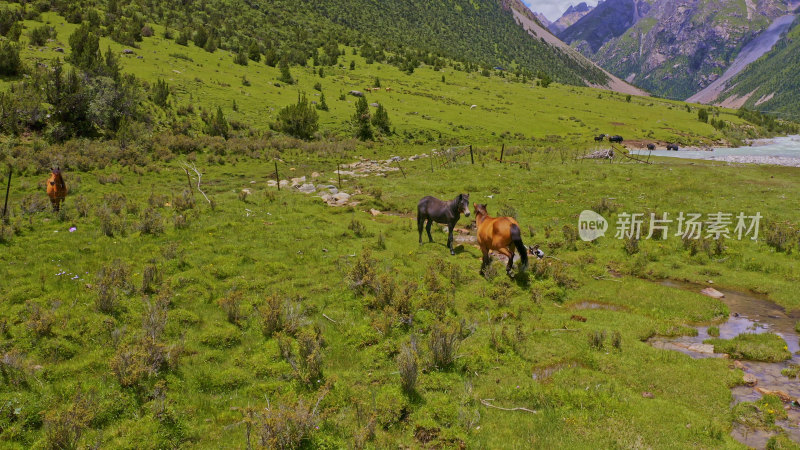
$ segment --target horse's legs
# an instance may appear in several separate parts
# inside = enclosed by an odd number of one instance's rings
[[[419,243],[422,244],[422,237],[423,225],[425,221],[425,219],[420,215],[418,215],[417,221],[418,227],[419,239]]]
[[[433,220],[430,218],[428,218],[426,226],[427,235],[428,235],[430,243],[431,242],[433,242],[432,236],[431,233],[431,227],[433,223]]]
[[[455,255],[455,253],[453,247],[453,239],[454,241],[453,234],[453,229],[455,225],[455,223],[448,225],[448,231],[449,229],[448,236],[448,240],[447,244],[450,251],[451,255]]]
[[[507,270],[507,274],[511,277],[512,277],[512,273],[514,256],[514,251],[507,248],[502,248],[498,250],[498,252],[504,255],[508,258]]]
[[[482,262],[481,267],[479,272],[481,276],[485,276],[485,271],[491,263],[491,260],[489,256],[488,249],[481,247],[482,255]]]

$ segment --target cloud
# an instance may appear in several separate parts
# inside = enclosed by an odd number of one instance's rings
[[[550,21],[554,21],[561,17],[564,12],[571,5],[577,4],[581,2],[581,0],[523,0],[526,5],[534,12],[543,13]],[[597,5],[597,0],[590,0],[585,2],[590,5]]]

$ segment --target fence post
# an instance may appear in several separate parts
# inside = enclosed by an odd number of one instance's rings
[[[500,161],[502,164],[503,160],[504,150],[505,145],[503,142],[501,149]]]
[[[473,148],[471,144],[470,143],[470,147],[469,145],[470,150],[471,164],[474,165],[474,163]]]
[[[337,167],[338,183],[338,187],[340,191],[341,189],[341,176],[340,163],[337,162]]]
[[[280,177],[279,177],[277,161],[274,161],[275,167],[275,177],[277,184],[278,191],[280,191]]]
[[[13,171],[13,169],[11,165],[9,165],[9,173],[8,178],[7,189],[6,193],[2,219],[5,223],[7,220],[7,208],[10,189],[11,179]]]

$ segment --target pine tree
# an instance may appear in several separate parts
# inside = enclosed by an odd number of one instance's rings
[[[279,64],[279,68],[281,72],[279,79],[279,81],[283,82],[287,84],[294,84],[295,81],[292,77],[287,60],[283,59]]]
[[[162,79],[158,79],[156,83],[153,88],[152,101],[157,105],[163,109],[167,109],[169,106],[168,98],[170,94],[170,90],[169,86],[166,81]]]
[[[353,117],[353,121],[356,127],[356,136],[360,139],[365,141],[373,139],[374,136],[370,121],[371,117],[369,110],[369,106],[365,97],[361,96],[355,105],[356,111]]]
[[[303,95],[299,96],[297,104],[289,105],[279,111],[275,128],[282,132],[301,139],[311,139],[318,129],[318,114],[311,106],[304,93]]]
[[[218,108],[216,115],[212,117],[210,122],[208,125],[208,134],[214,136],[220,136],[226,139],[229,137],[229,125],[220,106]]]
[[[372,119],[372,125],[379,129],[383,133],[387,135],[391,133],[390,129],[391,125],[388,115],[387,111],[382,104],[379,104]]]
[[[317,105],[317,109],[320,110],[325,111],[329,111],[329,108],[326,102],[325,94],[323,93],[322,92],[319,104]]]

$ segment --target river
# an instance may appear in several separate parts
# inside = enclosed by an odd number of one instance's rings
[[[752,146],[729,148],[715,148],[709,151],[697,150],[681,150],[677,151],[657,150],[650,151],[646,150],[632,150],[631,154],[646,156],[649,155],[693,159],[713,160],[739,163],[768,164],[800,167],[800,135],[793,135],[755,141]]]

